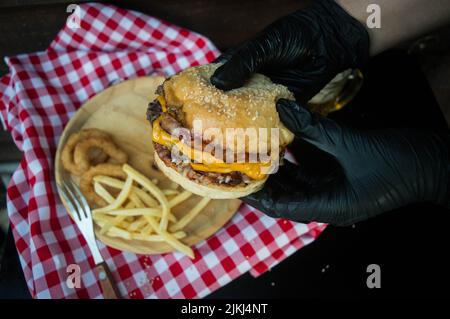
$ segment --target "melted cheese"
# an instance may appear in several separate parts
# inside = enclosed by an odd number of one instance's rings
[[[172,147],[172,145],[176,143],[178,140],[174,138],[169,134],[162,129],[160,125],[161,117],[160,115],[153,123],[152,136],[152,140],[157,143],[163,145],[167,147]]]
[[[224,162],[210,154],[196,149],[189,146],[184,143],[171,135],[162,129],[160,124],[161,116],[154,121],[153,125],[152,140],[157,143],[165,146],[170,148],[171,147],[176,146],[180,152],[187,156],[190,160],[197,160],[201,159],[203,163],[211,164],[218,163],[224,163]]]
[[[158,96],[157,99],[161,106],[163,112],[167,112],[167,108],[165,98],[162,96]]]
[[[258,180],[265,178],[266,174],[261,173],[261,168],[270,166],[270,163],[226,163],[210,154],[191,147],[174,137],[162,129],[160,124],[161,120],[161,116],[153,122],[152,139],[154,142],[170,148],[176,146],[178,150],[192,160],[202,159],[202,163],[191,163],[191,166],[194,170],[201,171],[223,173],[229,173],[235,171],[243,173],[253,179]],[[161,105],[163,112],[167,111],[166,103],[164,97],[158,95],[157,99]]]

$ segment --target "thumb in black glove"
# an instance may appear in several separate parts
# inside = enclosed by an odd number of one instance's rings
[[[298,101],[307,101],[311,98],[338,73],[346,69],[360,67],[366,62],[369,56],[369,36],[364,26],[332,0],[314,0],[310,6],[286,16],[273,23],[255,37],[220,57],[217,61],[226,63],[218,68],[211,78],[211,83],[220,89],[227,90],[240,87],[252,73],[259,72],[268,76],[275,82],[287,86],[295,95]]]
[[[282,217],[297,221],[317,221],[340,225],[347,225],[414,202],[428,201],[440,204],[448,204],[449,196],[449,142],[443,138],[429,132],[391,129],[387,130],[362,131],[343,126],[331,120],[312,113],[305,108],[292,101],[279,100],[277,107],[281,120],[298,138],[311,145],[319,152],[328,154],[335,160],[337,169],[333,174],[326,176],[319,176],[300,161],[299,166],[288,162],[275,174],[270,176],[263,189],[244,198],[244,201],[273,217]]]

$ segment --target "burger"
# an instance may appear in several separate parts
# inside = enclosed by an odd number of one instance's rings
[[[270,174],[274,172],[282,158],[286,146],[292,141],[294,136],[280,121],[276,108],[276,101],[281,98],[294,100],[294,96],[285,86],[272,83],[269,78],[261,74],[253,74],[242,87],[228,91],[222,91],[211,84],[210,78],[220,64],[209,64],[189,68],[167,79],[157,88],[155,100],[150,103],[147,112],[147,118],[152,126],[152,140],[154,148],[154,157],[157,167],[171,180],[191,192],[206,197],[220,199],[240,198],[261,189]]]

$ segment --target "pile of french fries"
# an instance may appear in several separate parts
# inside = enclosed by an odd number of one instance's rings
[[[194,258],[193,250],[181,241],[187,235],[183,229],[209,204],[210,198],[203,198],[179,219],[172,214],[171,209],[191,197],[192,193],[185,190],[181,191],[170,189],[162,189],[157,186],[156,181],[152,181],[129,165],[125,164],[121,167],[127,176],[126,181],[103,175],[98,175],[93,178],[95,192],[107,202],[107,206],[92,210],[93,220],[100,228],[100,233],[113,237],[118,237],[129,240],[138,240],[154,242],[166,242],[174,248],[190,257]],[[115,198],[104,186],[115,189],[119,191]]]

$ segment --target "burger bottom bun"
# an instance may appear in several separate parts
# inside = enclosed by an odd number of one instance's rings
[[[156,151],[153,156],[158,167],[163,173],[167,177],[172,181],[178,184],[186,190],[198,195],[214,199],[231,199],[243,197],[255,192],[261,189],[267,179],[267,177],[261,180],[254,181],[245,186],[223,186],[216,184],[202,185],[185,177],[172,168],[166,165],[160,158]]]

